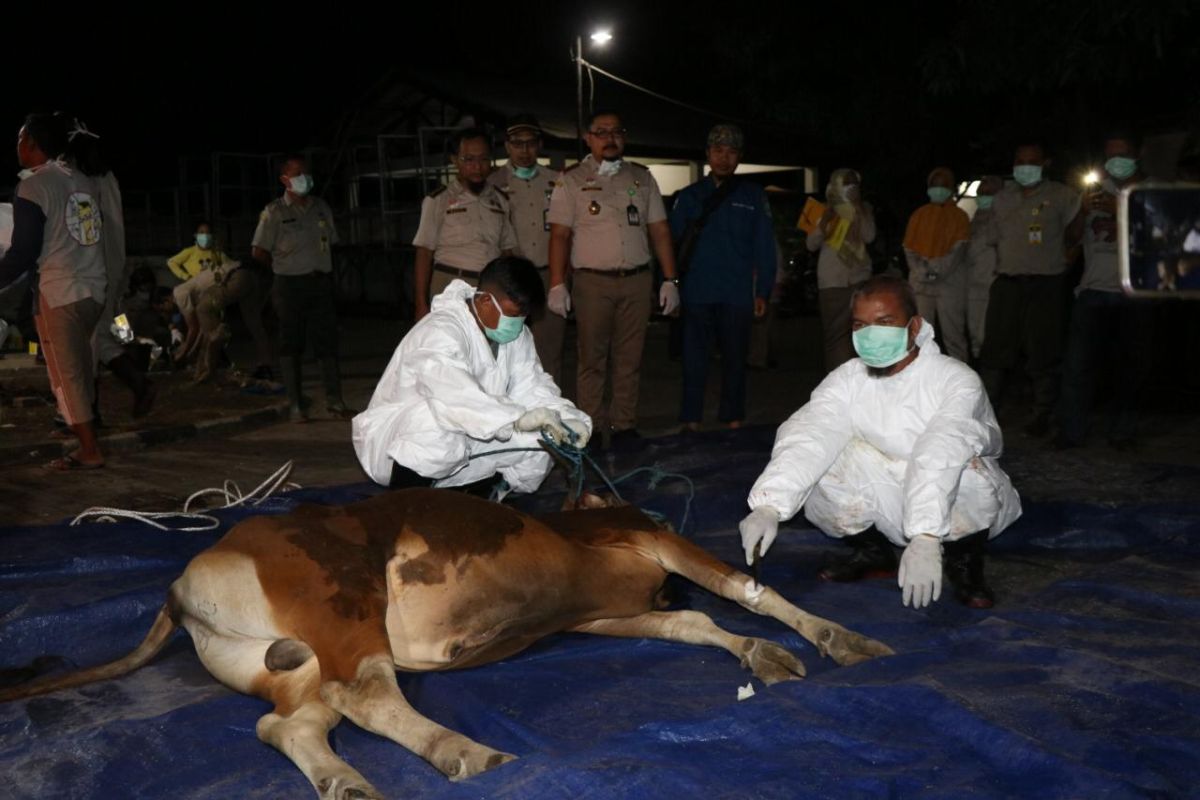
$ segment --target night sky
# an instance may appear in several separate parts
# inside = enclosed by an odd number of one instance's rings
[[[1031,135],[1045,138],[1060,167],[1096,157],[1102,131],[1113,124],[1138,126],[1150,132],[1195,127],[1200,101],[1199,3],[1168,0],[1146,5],[1089,0],[1042,3],[1019,0],[1004,3],[838,4],[727,4],[703,12],[693,3],[454,4],[421,19],[408,8],[343,4],[326,19],[312,11],[235,11],[214,7],[202,15],[178,6],[171,12],[120,20],[58,13],[52,18],[8,20],[8,82],[2,120],[14,136],[27,110],[74,110],[102,135],[124,185],[141,188],[172,185],[179,155],[205,155],[213,150],[272,151],[327,145],[343,112],[384,70],[413,68],[488,73],[525,85],[533,95],[574,103],[574,70],[567,53],[575,35],[607,24],[616,38],[605,50],[584,53],[599,66],[681,100],[760,122],[818,153],[824,168],[845,164],[861,168],[868,182],[921,196],[928,167],[945,162],[967,173],[1006,167],[1014,140]],[[601,80],[596,102],[618,96]],[[812,163],[812,154],[801,152],[796,161]],[[6,163],[15,172],[15,154]]]

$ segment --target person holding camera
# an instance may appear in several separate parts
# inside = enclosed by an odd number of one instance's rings
[[[1114,373],[1112,418],[1108,430],[1109,443],[1120,450],[1135,446],[1136,402],[1148,374],[1153,333],[1153,309],[1123,295],[1118,264],[1116,205],[1119,190],[1144,179],[1138,160],[1137,138],[1128,132],[1112,132],[1104,141],[1104,176],[1086,191],[1080,208],[1068,229],[1068,240],[1082,242],[1085,263],[1083,275],[1075,290],[1065,359],[1055,447],[1062,449],[1080,446],[1086,438],[1088,417],[1098,379],[1106,362]]]

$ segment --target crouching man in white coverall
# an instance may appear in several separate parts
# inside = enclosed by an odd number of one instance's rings
[[[880,276],[868,281],[852,295],[853,345],[859,356],[834,370],[813,392],[810,400],[779,428],[769,465],[753,486],[747,502],[753,510],[739,525],[748,564],[772,545],[780,521],[792,518],[803,505],[806,518],[829,536],[843,539],[854,548],[851,556],[824,568],[818,576],[824,580],[851,581],[897,570],[893,545],[904,548],[898,571],[904,604],[920,608],[940,597],[944,568],[959,601],[973,608],[990,608],[995,600],[984,580],[983,563],[985,543],[1008,527],[1021,513],[1018,495],[996,461],[1002,452],[1002,435],[979,376],[962,362],[942,354],[934,341],[934,329],[918,315],[912,287],[898,279]]]
[[[499,491],[532,492],[538,488],[553,465],[549,454],[538,447],[543,432],[557,442],[569,441],[580,448],[588,442],[592,427],[590,418],[561,396],[560,390],[541,366],[525,318],[545,305],[545,289],[535,267],[523,258],[501,257],[488,264],[480,273],[478,290],[457,279],[432,300],[431,313],[419,321],[399,344],[365,411],[353,418],[353,442],[360,464],[375,482],[397,488],[417,486],[490,488],[497,472],[508,485]],[[487,453],[532,447],[534,452]]]

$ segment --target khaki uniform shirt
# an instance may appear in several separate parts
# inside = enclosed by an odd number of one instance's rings
[[[553,191],[548,218],[550,223],[572,228],[571,263],[578,268],[601,270],[626,269],[647,264],[652,257],[647,234],[647,225],[667,220],[659,188],[648,168],[625,160],[615,175],[605,177],[598,174],[598,163],[589,155],[580,163],[565,170]]]

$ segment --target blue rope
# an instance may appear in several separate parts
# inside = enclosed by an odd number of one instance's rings
[[[610,479],[604,471],[586,451],[576,446],[577,436],[572,430],[568,442],[560,444],[553,441],[546,433],[542,432],[542,443],[545,448],[571,465],[570,480],[573,484],[573,499],[578,500],[584,489],[586,471],[589,466],[603,481],[610,492],[621,502],[625,502],[616,486],[640,474],[650,473],[647,489],[656,490],[663,480],[676,479],[686,481],[688,488],[688,495],[678,532],[682,533],[687,523],[695,493],[694,483],[684,474],[667,472],[656,465],[638,468],[615,479]],[[506,453],[521,452],[542,452],[542,448],[509,448],[474,454],[468,460]],[[666,521],[665,516],[646,509],[640,510],[658,521]]]

